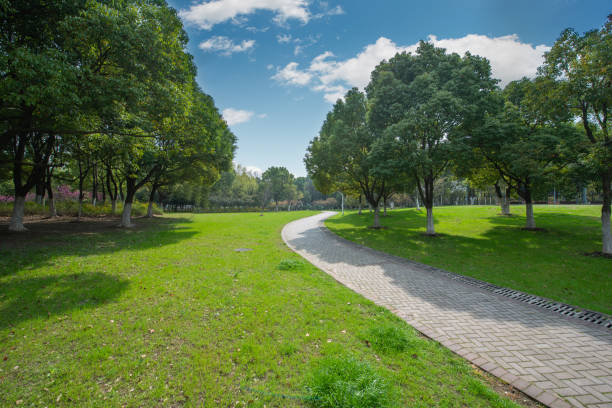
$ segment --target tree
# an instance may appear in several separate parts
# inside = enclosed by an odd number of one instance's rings
[[[324,122],[318,136],[311,141],[304,161],[309,175],[312,179],[317,189],[325,193],[340,191],[354,194],[361,193],[374,210],[374,219],[373,228],[380,228],[379,211],[380,202],[389,190],[391,174],[375,170],[376,162],[371,156],[377,137],[369,128],[366,121],[367,103],[366,96],[354,87],[346,93],[344,100],[338,100]]]
[[[374,133],[380,135],[379,146],[387,146],[381,152],[385,151],[386,160],[377,160],[379,172],[390,174],[399,174],[415,179],[418,192],[427,211],[427,235],[435,234],[433,213],[435,180],[444,173],[452,160],[457,138],[470,132],[482,120],[489,104],[489,96],[497,80],[491,79],[490,64],[486,59],[466,53],[463,58],[456,54],[446,54],[445,50],[421,41],[415,54],[402,53],[377,66],[366,89],[370,103],[367,122]]]
[[[286,199],[290,199],[292,193],[296,190],[293,184],[294,176],[284,167],[270,167],[262,174],[262,183],[267,187],[263,188],[269,193],[269,197],[275,202],[275,210],[278,211],[278,202]]]
[[[546,109],[546,88],[549,84],[524,78],[520,80],[509,83],[503,91],[504,103],[502,111],[495,115],[489,115],[482,126],[474,132],[468,142],[484,157],[488,164],[494,168],[505,184],[518,194],[526,203],[526,229],[535,229],[536,225],[533,210],[534,194],[545,187],[555,177],[566,162],[565,158],[572,149],[575,133],[573,126],[567,123],[567,116],[556,116]]]
[[[589,146],[589,152],[582,157],[583,162],[597,174],[602,189],[603,201],[601,212],[602,236],[602,253],[612,255],[612,234],[610,221],[612,196],[612,141],[608,126],[608,118],[612,116],[612,71],[609,66],[612,59],[612,14],[600,30],[593,30],[581,35],[570,29],[564,30],[549,52],[545,54],[545,63],[540,69],[540,75],[555,80],[557,86],[551,93],[550,97],[563,102],[565,108],[579,118],[584,130],[582,137]]]

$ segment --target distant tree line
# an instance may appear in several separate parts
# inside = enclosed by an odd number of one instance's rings
[[[335,192],[328,195],[323,194],[316,189],[312,180],[306,177],[296,177],[284,167],[271,167],[261,174],[250,172],[244,167],[240,165],[236,165],[226,171],[222,172],[218,180],[211,186],[189,183],[179,183],[167,188],[159,190],[156,200],[167,211],[260,211],[268,209],[273,210],[323,209],[338,208],[341,203],[340,193]],[[144,198],[148,192],[146,188],[142,192]]]
[[[412,194],[415,202],[420,202],[427,211],[427,234],[435,234],[433,207],[440,204],[467,203],[475,190],[486,199],[494,194],[501,206],[503,214],[509,214],[509,201],[518,199],[526,205],[526,229],[536,229],[533,205],[538,198],[547,200],[552,190],[554,203],[562,196],[585,202],[588,188],[592,199],[601,200],[602,253],[612,254],[610,219],[612,192],[612,142],[607,125],[608,118],[612,116],[612,15],[603,27],[581,35],[570,29],[563,32],[545,58],[536,78],[513,81],[501,89],[492,75],[489,62],[484,58],[467,53],[463,56],[449,54],[427,42],[421,42],[415,54],[401,53],[375,67],[364,93],[354,88],[336,103],[325,119],[318,136],[311,141],[305,159],[308,173],[319,190],[325,193],[337,191],[367,202],[374,211],[374,228],[380,228],[379,212],[390,198]]]
[[[100,200],[111,202],[113,213],[119,200],[122,205],[121,226],[130,227],[132,204],[137,193],[147,187],[149,203],[161,189],[171,189],[179,183],[204,186],[213,184],[223,172],[231,167],[236,139],[214,105],[213,99],[199,88],[195,81],[196,69],[191,55],[185,52],[188,39],[177,13],[162,0],[121,0],[117,1],[69,0],[43,2],[36,0],[0,1],[0,187],[5,188],[10,183],[13,209],[9,230],[24,231],[23,219],[26,196],[34,191],[37,202],[48,202],[50,216],[56,216],[55,195],[58,185],[69,185],[78,191],[79,215],[86,196],[94,206]]]

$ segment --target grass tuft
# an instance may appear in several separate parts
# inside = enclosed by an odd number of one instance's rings
[[[304,263],[298,260],[292,259],[284,259],[279,262],[277,269],[282,270],[295,270],[303,268],[304,264]]]
[[[323,408],[367,408],[391,406],[393,401],[388,384],[368,363],[362,362],[350,356],[324,358],[317,363],[308,381],[307,388],[310,394],[311,406]]]
[[[404,351],[411,345],[405,330],[393,325],[384,325],[370,328],[364,337],[376,351],[383,353],[398,353]]]

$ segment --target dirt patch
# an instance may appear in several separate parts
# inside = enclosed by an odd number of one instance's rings
[[[503,396],[524,407],[532,408],[538,407],[543,408],[545,406],[531,398],[511,385],[496,377],[482,370],[474,365],[472,367],[477,375],[481,377],[490,387],[500,395]]]
[[[66,238],[82,236],[93,236],[107,232],[114,228],[118,228],[120,221],[119,216],[82,217],[78,222],[75,217],[63,216],[50,218],[45,216],[35,215],[24,217],[24,225],[29,230],[22,232],[14,232],[8,231],[10,217],[0,217],[0,249],[17,249],[35,246],[63,245]],[[164,221],[163,217],[153,219],[141,217],[133,218],[135,226],[125,231],[139,230]]]

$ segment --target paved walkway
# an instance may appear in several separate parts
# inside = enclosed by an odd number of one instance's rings
[[[386,307],[425,335],[437,341],[487,371],[501,378],[545,405],[552,407],[583,407],[612,408],[612,331],[527,304],[451,279],[443,273],[431,268],[360,246],[337,237],[322,225],[322,221],[335,213],[327,212],[290,223],[282,231],[283,238],[289,247],[343,284],[380,305]]]

